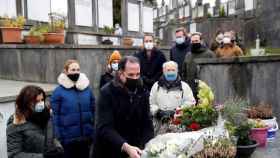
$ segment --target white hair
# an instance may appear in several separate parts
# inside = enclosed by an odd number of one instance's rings
[[[178,64],[176,62],[172,61],[168,61],[164,63],[162,67],[163,67],[163,69],[168,66],[173,66],[177,69],[175,70],[178,70]]]

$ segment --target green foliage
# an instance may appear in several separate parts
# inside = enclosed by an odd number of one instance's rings
[[[241,99],[235,98],[237,99],[232,99],[227,101],[224,103],[224,107],[222,110],[222,115],[223,117],[226,121],[225,126],[228,131],[229,131],[230,135],[234,136],[238,138],[237,144],[240,145],[250,145],[252,144],[252,140],[249,138],[249,134],[252,127],[252,124],[249,123],[247,116],[246,111],[248,108],[248,103],[245,101]]]
[[[215,124],[217,120],[218,116],[218,112],[211,106],[203,106],[205,107],[199,106],[191,106],[193,107],[189,107],[183,108],[183,114],[180,119],[182,120],[182,125],[188,126],[195,122],[199,124],[201,128],[203,128],[211,126]]]
[[[48,31],[48,26],[46,25],[34,25],[36,26],[32,26],[29,32],[29,35],[32,36],[37,36],[42,37],[43,32],[44,33],[47,33]]]
[[[114,32],[114,28],[108,26],[104,26],[102,29],[103,32],[109,35],[113,34]]]
[[[224,6],[222,6],[219,11],[219,16],[221,17],[225,17],[226,15]]]
[[[48,28],[48,32],[63,32],[65,28],[65,25],[66,17],[63,16],[63,15],[56,13],[50,13],[49,15],[50,19]]]
[[[120,0],[113,0],[113,23],[115,24],[119,23],[117,24],[121,24],[121,7],[122,1]]]
[[[5,27],[12,27],[23,28],[25,24],[26,21],[24,17],[23,16],[19,16],[16,18],[10,18],[7,16],[6,16],[2,18],[0,24],[0,26]]]

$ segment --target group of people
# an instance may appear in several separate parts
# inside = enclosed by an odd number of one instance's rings
[[[62,72],[58,77],[58,82],[59,86],[55,89],[50,99],[50,104],[48,104],[46,93],[39,87],[35,86],[28,86],[22,89],[16,100],[15,107],[15,113],[9,118],[7,129],[7,149],[9,158],[52,158],[56,157],[73,158],[116,158],[140,158],[146,143],[156,135],[164,133],[162,129],[174,116],[176,108],[182,106],[194,106],[197,102],[197,71],[194,59],[199,58],[213,58],[219,55],[218,50],[226,47],[227,43],[226,38],[217,48],[217,52],[212,51],[202,42],[202,33],[194,33],[189,36],[183,28],[180,28],[175,31],[176,38],[174,46],[170,49],[170,61],[167,60],[164,54],[155,46],[153,35],[144,35],[144,48],[138,52],[130,56],[122,57],[119,51],[114,51],[110,56],[106,68],[106,72],[101,76],[100,83],[100,93],[97,103],[90,87],[90,82],[86,75],[81,71],[79,62],[76,60],[67,60],[65,64]],[[61,157],[61,151],[54,148],[56,148],[63,147],[63,152]],[[230,47],[235,46],[232,43]]]

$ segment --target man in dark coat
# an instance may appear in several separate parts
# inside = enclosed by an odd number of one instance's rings
[[[129,157],[134,158],[140,158],[144,146],[154,135],[149,103],[148,92],[144,89],[140,79],[140,65],[138,59],[132,56],[129,56],[122,59],[119,64],[119,71],[115,79],[101,89],[99,100],[97,104],[96,119],[96,140],[93,152],[93,158],[125,158]]]
[[[193,92],[195,98],[198,104],[198,97],[197,99],[198,89],[198,81],[197,83],[198,77],[198,72],[197,65],[194,60],[200,58],[214,58],[215,56],[214,52],[213,52],[208,48],[202,44],[201,37],[201,33],[200,33],[196,32],[198,33],[193,33],[191,36],[191,53],[190,53],[186,55],[184,64],[183,69],[183,77],[182,75],[183,80],[187,82],[190,86]]]
[[[163,53],[154,46],[154,41],[153,36],[149,35],[145,35],[144,38],[144,49],[143,49],[134,55],[140,60],[141,72],[141,76],[143,80],[145,87],[149,90],[151,90],[151,88],[156,81],[158,81],[162,74],[162,66],[165,61],[166,63],[166,59]]]
[[[170,60],[175,61],[178,65],[179,75],[182,76],[182,69],[185,57],[187,53],[190,53],[191,49],[191,47],[190,38],[188,37],[184,28],[178,28],[175,33],[176,38],[175,43],[175,45],[171,48],[170,53]]]

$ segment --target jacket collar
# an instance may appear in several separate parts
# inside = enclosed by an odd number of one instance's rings
[[[69,89],[75,87],[79,90],[81,90],[81,91],[85,89],[89,86],[89,80],[85,74],[84,73],[80,73],[80,76],[77,82],[74,82],[68,78],[68,77],[65,73],[61,73],[58,78],[58,83],[64,87],[64,88]]]

